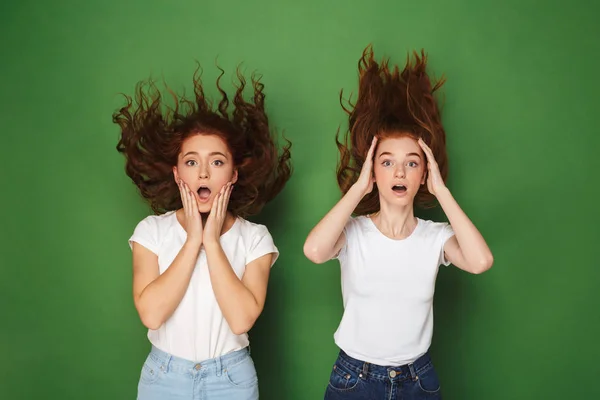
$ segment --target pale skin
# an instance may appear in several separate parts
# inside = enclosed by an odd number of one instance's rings
[[[238,278],[224,252],[219,238],[235,224],[235,217],[227,210],[230,196],[237,178],[231,155],[225,142],[217,136],[198,134],[190,137],[184,141],[177,163],[173,168],[174,177],[178,185],[183,205],[176,213],[179,222],[187,233],[186,241],[172,263],[164,273],[160,275],[157,255],[138,243],[133,242],[133,292],[134,302],[142,323],[150,329],[158,329],[176,310],[187,290],[202,247],[205,251],[213,290],[220,309],[232,332],[239,335],[249,331],[264,308],[268,281],[273,253],[267,254],[247,264],[242,279]],[[202,186],[206,188],[201,196],[198,192]]]
[[[443,180],[432,151],[421,139],[417,140],[405,135],[382,139],[377,147],[378,139],[374,138],[357,181],[340,200],[311,231],[306,240],[304,250],[306,257],[318,264],[328,261],[338,254],[345,243],[344,227],[352,213],[363,197],[372,191],[373,185],[377,182],[379,193],[380,211],[370,217],[382,234],[394,239],[403,239],[409,236],[417,225],[413,205],[415,196],[420,186],[426,183],[429,191],[436,197],[447,217],[455,233],[444,245],[445,256],[455,266],[470,273],[479,274],[491,268],[493,261],[493,256],[482,235],[456,202]],[[402,185],[407,189],[403,191],[392,190],[397,185]]]

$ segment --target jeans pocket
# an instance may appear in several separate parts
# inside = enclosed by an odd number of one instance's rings
[[[423,392],[432,394],[440,392],[440,382],[437,374],[432,364],[431,365],[418,373],[418,386]]]
[[[141,374],[140,379],[140,383],[148,385],[155,383],[159,379],[161,374],[163,374],[164,369],[150,354],[145,361],[143,365]]]
[[[340,391],[349,391],[355,389],[361,380],[359,372],[347,367],[338,361],[334,365],[330,378],[329,382],[329,386],[333,389]]]
[[[224,371],[224,373],[229,383],[236,387],[249,388],[257,385],[258,380],[252,357],[248,356],[236,364],[227,367]]]

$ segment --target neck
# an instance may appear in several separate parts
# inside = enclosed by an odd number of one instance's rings
[[[223,223],[221,234],[222,234],[229,230],[234,223],[236,219],[231,212],[227,211],[227,214]],[[181,208],[176,211],[176,216],[179,222],[182,227],[186,228],[185,223],[184,209]],[[203,228],[205,227],[210,213],[200,213]]]
[[[380,202],[380,211],[372,215],[372,220],[381,232],[385,235],[394,238],[407,238],[413,231],[417,224],[417,220],[414,215],[412,204],[405,206],[392,206],[384,202]]]
[[[221,234],[227,231],[232,226],[236,219],[231,212],[227,211],[225,218],[223,222],[222,230]],[[210,214],[210,212],[208,213],[200,213],[202,221],[202,226],[205,227]]]

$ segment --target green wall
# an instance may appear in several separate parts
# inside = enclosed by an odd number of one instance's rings
[[[230,73],[238,63],[263,73],[271,121],[292,140],[295,174],[280,197],[256,219],[268,225],[282,254],[272,273],[266,309],[250,335],[260,381],[261,399],[321,399],[337,351],[332,336],[342,312],[338,264],[314,265],[303,257],[302,244],[309,230],[339,197],[334,174],[337,158],[333,135],[345,119],[338,102],[338,89],[357,90],[357,61],[365,45],[373,43],[376,54],[403,63],[407,50],[426,48],[434,75],[446,74],[444,120],[448,135],[451,191],[488,240],[496,259],[493,269],[480,277],[449,268],[439,274],[435,304],[436,327],[432,349],[446,399],[476,400],[600,398],[597,382],[600,328],[597,306],[600,269],[596,262],[600,219],[597,205],[600,133],[597,125],[600,59],[600,5],[587,1],[370,1],[157,1],[21,1],[0,4],[0,82],[2,219],[0,233],[0,399],[133,399],[142,362],[150,346],[133,307],[131,292],[131,255],[126,242],[134,227],[149,211],[124,173],[122,157],[115,151],[118,132],[110,116],[123,100],[117,93],[131,93],[135,83],[146,76],[163,77],[175,90],[189,89],[196,59],[204,65],[206,82],[213,85],[215,58]]]

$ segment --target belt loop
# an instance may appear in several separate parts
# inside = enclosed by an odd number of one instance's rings
[[[173,356],[169,354],[165,361],[165,371],[163,372],[167,373],[169,372],[170,366],[172,359]]]
[[[366,379],[368,371],[369,363],[365,362],[363,363],[362,372],[363,378]]]
[[[411,364],[408,364],[409,369],[411,376],[411,377],[413,381],[418,379],[414,366],[414,363],[409,363]]]
[[[220,356],[215,358],[216,364],[216,374],[219,378],[221,376],[222,372],[222,367],[221,358]]]

